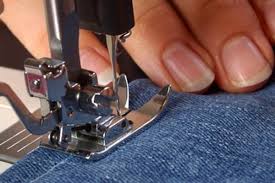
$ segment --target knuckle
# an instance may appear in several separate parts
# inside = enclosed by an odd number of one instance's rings
[[[143,20],[149,16],[154,16],[154,15],[162,13],[163,7],[165,7],[165,6],[167,2],[164,0],[150,0],[149,2],[139,3],[142,2],[138,0],[133,2],[140,2],[138,3],[134,3],[135,19],[136,23],[142,22]],[[144,6],[145,5],[147,6]]]

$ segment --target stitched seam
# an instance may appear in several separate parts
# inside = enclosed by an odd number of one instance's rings
[[[41,175],[30,181],[30,183],[33,183],[41,178],[53,170],[60,165],[65,163],[65,162],[71,158],[72,157],[67,157],[67,158],[58,163],[47,171]]]

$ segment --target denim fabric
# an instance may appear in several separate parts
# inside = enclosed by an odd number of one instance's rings
[[[260,91],[248,94],[234,94],[218,93],[207,95],[200,95],[172,93],[168,104],[165,110],[153,125],[149,127],[137,136],[116,149],[113,153],[98,161],[87,160],[46,149],[40,148],[29,155],[0,176],[0,182],[43,182],[47,183],[64,182],[275,182],[275,84],[273,80],[266,88]],[[131,105],[136,108],[160,89],[147,80],[140,80],[131,83]]]

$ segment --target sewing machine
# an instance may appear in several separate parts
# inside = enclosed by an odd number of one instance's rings
[[[134,14],[131,0],[117,0],[113,1],[107,0],[44,0],[51,58],[27,59],[24,64],[25,72],[24,72],[27,89],[30,96],[40,101],[40,109],[32,114],[7,83],[0,82],[0,96],[6,97],[21,121],[0,134],[0,160],[8,162],[15,162],[26,154],[39,146],[45,147],[83,157],[97,159],[105,155],[123,141],[151,123],[160,113],[167,102],[170,86],[166,86],[139,109],[133,111],[129,107],[129,87],[126,75],[117,75],[117,42],[124,42],[131,34],[131,30],[134,25]],[[78,40],[80,27],[105,36],[113,71],[111,83],[103,86],[98,84],[97,74],[80,67]],[[18,142],[25,140],[24,145]]]

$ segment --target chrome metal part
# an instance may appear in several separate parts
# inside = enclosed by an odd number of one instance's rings
[[[116,97],[118,96],[117,79],[117,60],[116,62],[117,56],[117,52],[118,36],[106,35],[106,41],[109,54],[110,61],[111,61],[113,76],[112,80],[114,95],[114,97]],[[117,114],[120,115],[120,109],[119,98],[116,103],[116,106]]]
[[[66,92],[65,86],[66,86],[68,81],[67,76],[66,68],[65,67],[65,63],[62,61],[51,59],[52,60],[44,58],[39,60],[33,59],[27,59],[24,66],[25,68],[25,74],[26,82],[29,93],[31,96],[40,98],[52,101],[60,101],[63,96],[65,96]],[[59,90],[56,90],[57,86],[64,86],[59,88]]]
[[[55,126],[58,121],[57,116],[57,112],[54,108],[47,116],[40,116],[38,117],[33,115],[22,102],[20,99],[10,87],[10,86],[5,83],[1,82],[0,83],[0,96],[3,96],[7,98],[20,120],[28,131],[33,134],[38,135],[42,135],[54,129]]]
[[[70,81],[77,81],[81,70],[79,52],[79,23],[78,16],[75,10],[75,0],[44,0],[46,18],[51,55],[53,59],[63,60],[66,62],[66,66],[68,70]]]
[[[24,126],[19,122],[16,123],[1,133],[0,134],[0,161],[3,161],[9,163],[14,163],[19,160],[23,158],[26,154],[32,151],[38,147],[42,138],[46,138],[48,137],[38,135],[34,135],[28,132]],[[35,112],[38,114],[39,111]]]
[[[132,33],[133,32],[129,31],[125,33],[120,36],[119,35],[119,39],[122,43],[126,42],[126,39],[130,37]]]
[[[154,96],[150,100],[137,110],[131,110],[129,106],[129,86],[126,75],[117,75],[117,45],[119,40],[124,41],[130,35],[130,31],[126,30],[124,34],[116,35],[106,35],[106,40],[113,71],[113,77],[112,88],[110,85],[102,86],[98,84],[96,73],[82,69],[81,70],[78,49],[78,40],[79,22],[75,9],[75,0],[44,0],[49,37],[50,48],[52,58],[32,59],[25,60],[25,77],[26,83],[30,96],[40,99],[41,109],[38,117],[32,114],[8,85],[0,82],[0,96],[4,96],[8,99],[25,128],[31,133],[22,139],[17,139],[17,142],[7,148],[1,145],[7,145],[10,140],[16,141],[18,133],[25,133],[25,131],[16,132],[12,130],[8,130],[10,138],[6,141],[0,142],[0,155],[2,150],[6,154],[10,152],[8,150],[33,135],[39,135],[28,141],[29,147],[34,147],[38,140],[42,140],[42,145],[46,147],[74,154],[87,158],[98,158],[104,155],[127,138],[133,135],[145,126],[151,124],[154,119],[159,115],[167,102],[170,86],[167,86]],[[31,148],[25,148],[24,152],[31,150]],[[7,161],[13,161],[7,157]]]
[[[122,112],[129,109],[129,88],[128,81],[126,75],[122,74],[118,79],[117,84],[117,96],[118,94],[119,104],[120,114],[122,114],[125,112]]]
[[[108,118],[101,120],[97,124],[89,126],[85,126],[72,131],[72,135],[71,142],[65,147],[61,147],[55,142],[51,140],[49,141],[44,139],[42,145],[48,148],[51,148],[72,153],[75,155],[82,156],[88,159],[93,158],[97,159],[103,156],[113,148],[117,145],[123,141],[128,137],[133,135],[141,129],[152,122],[160,113],[165,105],[168,99],[168,95],[170,91],[170,86],[167,86],[161,90],[161,91],[145,104],[140,108],[136,110],[126,112],[123,116],[112,116]],[[53,135],[58,136],[58,133],[48,134],[52,138],[50,139],[57,138]]]

